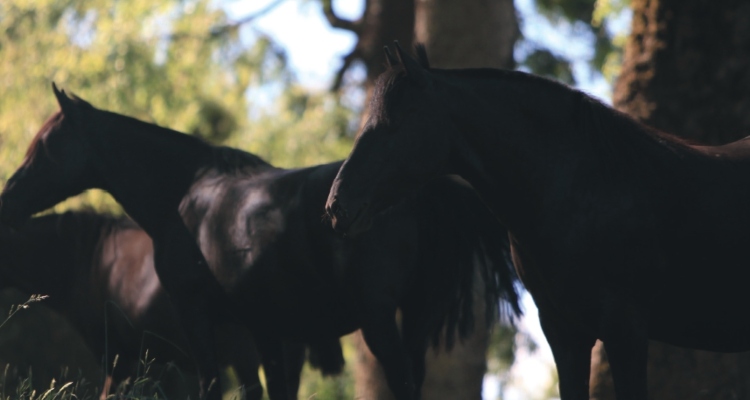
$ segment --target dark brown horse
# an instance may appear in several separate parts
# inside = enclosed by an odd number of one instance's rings
[[[587,96],[561,84],[524,73],[489,69],[442,70],[430,68],[422,47],[416,61],[397,47],[397,57],[389,56],[391,67],[379,78],[370,108],[370,118],[334,183],[326,206],[336,229],[343,232],[364,231],[375,213],[389,206],[432,179],[446,173],[457,173],[472,184],[495,216],[509,228],[516,268],[539,309],[540,320],[558,367],[562,399],[587,399],[591,349],[597,337],[605,343],[618,399],[645,399],[647,339],[652,339],[690,348],[727,352],[750,350],[750,320],[744,317],[750,305],[745,275],[750,259],[746,247],[750,241],[750,141],[744,140],[720,147],[695,147],[647,127]]]
[[[320,346],[360,327],[366,342],[384,368],[390,387],[398,399],[417,399],[424,374],[424,355],[430,339],[442,331],[468,333],[471,327],[471,308],[475,270],[483,276],[488,310],[496,309],[498,298],[506,298],[517,311],[514,278],[502,247],[486,245],[507,240],[506,230],[491,219],[471,189],[451,179],[441,179],[414,194],[408,201],[373,220],[373,230],[357,238],[341,238],[321,218],[329,188],[341,164],[336,163],[295,170],[276,169],[256,156],[233,149],[213,146],[193,137],[96,108],[80,99],[71,99],[55,89],[61,110],[42,127],[21,167],[8,182],[1,196],[0,219],[14,223],[87,188],[98,187],[107,190],[155,240],[157,273],[176,305],[193,314],[179,313],[185,329],[193,329],[194,348],[206,380],[215,369],[215,356],[208,344],[213,324],[230,317],[244,323],[253,332],[266,374],[269,394],[274,399],[288,398],[281,344],[283,339]],[[400,332],[395,317],[397,307],[403,312]],[[208,307],[230,307],[223,315]]]
[[[127,377],[135,379],[143,372],[141,362],[147,356],[159,363],[172,363],[185,372],[193,372],[185,336],[180,327],[174,310],[156,275],[153,259],[153,245],[148,235],[129,219],[87,212],[67,212],[32,218],[17,231],[0,225],[0,287],[14,287],[28,293],[42,293],[50,296],[44,303],[66,318],[79,333],[96,358],[100,360],[108,375],[102,390],[103,399]],[[244,328],[233,324],[227,324],[218,329],[217,350],[219,365],[233,367],[249,399],[260,399],[263,391],[257,373],[260,363],[251,336]],[[285,350],[287,363],[292,366],[288,380],[296,394],[305,349],[290,344]],[[116,356],[118,361],[112,371]],[[184,383],[178,386],[191,387]]]

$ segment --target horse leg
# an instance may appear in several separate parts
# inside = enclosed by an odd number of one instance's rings
[[[426,372],[425,357],[428,349],[429,335],[430,333],[428,321],[423,318],[421,313],[407,309],[402,309],[402,331],[404,344],[408,352],[412,365],[412,372],[415,388],[415,398],[420,400],[422,386],[424,381]]]
[[[284,363],[284,350],[282,341],[279,338],[269,334],[255,332],[255,338],[256,346],[261,357],[262,365],[265,373],[266,383],[266,389],[268,396],[271,400],[285,400],[290,398],[289,388],[286,381],[286,369]]]
[[[291,398],[296,400],[300,384],[301,373],[304,366],[306,349],[306,346],[297,342],[287,342],[289,341],[283,343],[283,352],[287,390]]]
[[[259,356],[254,346],[252,337],[246,328],[233,324],[223,324],[216,329],[217,356],[218,354],[219,365],[225,368],[231,365],[235,372],[241,385],[243,386],[244,398],[248,400],[260,400],[263,395],[263,388],[258,373],[260,362]]]
[[[610,365],[617,400],[647,400],[647,364],[648,342],[646,331],[635,313],[609,312],[603,321],[602,334],[602,340]]]
[[[112,381],[112,376],[108,374],[105,378],[103,385],[102,391],[101,391],[99,399],[102,400],[106,400],[109,395],[110,389],[111,391]]]
[[[345,362],[339,338],[331,338],[326,340],[318,341],[309,344],[309,350],[308,361],[313,368],[318,368],[323,376],[337,375],[342,372]]]
[[[131,352],[124,350],[128,346],[123,346],[120,341],[115,338],[109,339],[108,337],[106,353],[104,359],[106,366],[107,375],[105,379],[103,390],[101,394],[103,400],[113,393],[119,395],[118,391],[122,390],[127,391],[125,383],[128,382],[131,386],[138,378],[139,366],[141,366],[140,357],[143,355],[134,356]],[[115,330],[114,326],[110,326],[110,337],[117,336],[112,334]],[[111,323],[111,320],[107,322]]]
[[[105,355],[103,356],[104,368],[106,375],[103,384],[102,390],[100,394],[100,400],[105,400],[113,389],[117,389],[117,387],[123,378],[127,378],[127,374],[116,374],[115,367],[120,367],[117,371],[118,373],[126,368],[131,366],[119,359],[118,353],[114,350],[114,346],[110,345],[105,351]],[[114,366],[114,360],[117,356],[119,366]]]
[[[397,327],[395,319],[395,308],[388,308],[378,313],[369,315],[369,317],[364,319],[361,328],[364,340],[367,345],[382,367],[389,387],[397,400],[415,400],[415,387],[411,372],[411,364]]]
[[[211,313],[213,308],[206,301],[203,288],[199,285],[182,286],[180,282],[176,282],[170,291],[164,279],[160,278],[163,285],[167,289],[176,312],[178,320],[188,342],[190,353],[195,363],[199,379],[199,392],[201,397],[210,400],[220,400],[222,396],[219,383],[219,372],[216,354],[214,329],[212,325]]]
[[[222,396],[218,378],[218,362],[216,356],[214,335],[213,328],[207,315],[209,311],[199,293],[195,298],[182,300],[176,299],[175,306],[179,319],[184,330],[195,362],[199,377],[199,388],[201,397],[210,400],[220,400]]]
[[[201,396],[211,400],[220,400],[222,396],[219,383],[219,372],[215,346],[215,338],[213,325],[219,317],[227,318],[225,294],[208,267],[201,251],[194,238],[185,227],[179,215],[174,220],[165,222],[161,232],[151,233],[154,246],[154,265],[158,276],[165,290],[169,295],[177,314],[178,320],[185,334],[198,371]]]
[[[589,400],[589,385],[591,362],[591,352],[596,340],[595,336],[580,333],[569,329],[565,322],[551,316],[539,306],[539,317],[542,329],[551,348],[558,372],[560,396],[561,400]]]

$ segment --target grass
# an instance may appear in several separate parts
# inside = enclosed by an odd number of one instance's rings
[[[37,295],[33,294],[28,300],[21,304],[15,305],[11,305],[9,313],[5,320],[0,324],[0,328],[6,325],[7,322],[16,314],[21,310],[28,309],[31,304],[37,302],[41,301],[49,297],[46,295]]]
[[[105,381],[102,377],[106,376],[105,369],[111,371],[118,368],[116,357],[114,365],[95,367],[93,373],[64,369],[57,374],[53,371],[46,374],[39,370],[34,374],[31,368],[20,371],[8,364],[4,369],[0,369],[0,400],[98,400]],[[107,398],[113,400],[152,400],[160,399],[181,400],[187,396],[167,396],[163,388],[174,387],[175,382],[191,384],[193,376],[172,370],[177,367],[172,364],[156,365],[146,349],[144,358],[136,376],[119,384]],[[40,318],[47,321],[42,312],[46,307],[35,308],[34,304],[44,301],[48,296],[33,295],[25,301],[19,292],[9,298],[3,297],[5,305],[12,304],[6,318],[0,324],[3,333],[13,333],[4,339],[6,344],[11,344],[15,347],[14,351],[26,356],[26,351],[35,351],[34,345],[25,347],[20,342],[31,334],[28,330],[46,329],[54,332],[60,329],[53,323],[38,321]],[[347,361],[344,374],[331,378],[323,378],[319,372],[306,365],[303,371],[299,393],[299,399],[319,400],[354,399],[353,370],[355,351],[353,345],[346,338],[342,343]],[[223,376],[224,400],[241,400],[245,398],[245,393],[233,371],[230,367]],[[77,348],[68,341],[62,341],[44,351],[58,351],[60,345]],[[36,324],[29,327],[20,322],[26,320],[38,320]],[[76,364],[70,358],[66,358],[71,365]],[[30,313],[21,313],[27,309]],[[101,372],[96,374],[96,367]]]
[[[0,400],[99,400],[102,385],[97,385],[80,376],[70,379],[67,368],[62,370],[59,378],[51,380],[49,387],[44,390],[38,390],[33,383],[33,372],[31,368],[25,373],[21,375],[7,364],[0,377]],[[114,400],[154,400],[166,398],[159,382],[150,376],[154,360],[148,358],[148,351],[145,357],[141,362],[143,367],[139,369],[139,375],[132,380],[129,379],[119,384],[117,388],[106,398]],[[44,300],[49,296],[41,295],[33,295],[22,304],[12,305],[6,318],[0,324],[0,328],[4,327],[11,319],[21,311],[27,309],[33,304]],[[116,362],[111,368],[116,367]]]

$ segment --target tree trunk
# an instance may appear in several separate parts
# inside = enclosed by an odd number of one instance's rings
[[[422,390],[422,398],[432,400],[481,399],[483,379],[486,372],[486,355],[489,344],[489,333],[485,318],[484,293],[481,289],[482,285],[477,274],[475,278],[474,305],[474,333],[463,341],[457,340],[450,352],[441,346],[437,349],[430,348],[426,355],[426,375]],[[393,397],[388,387],[381,367],[362,339],[361,331],[352,336],[357,352],[355,368],[355,393],[357,399],[370,400],[391,400]]]
[[[335,91],[340,87],[344,75],[353,62],[359,61],[364,64],[367,74],[365,85],[369,100],[369,92],[374,85],[375,80],[385,69],[386,62],[383,50],[383,46],[391,44],[395,40],[407,45],[412,43],[414,35],[414,0],[366,0],[365,7],[362,17],[353,21],[345,20],[337,16],[332,5],[332,0],[321,0],[324,13],[332,27],[348,30],[356,34],[358,40],[351,52],[345,57],[332,86]]]
[[[416,21],[415,28],[417,41],[425,44],[431,66],[442,68],[470,68],[475,67],[514,68],[513,49],[519,34],[519,29],[513,0],[468,0],[464,1],[444,0],[416,0]]]
[[[614,104],[619,109],[658,129],[708,144],[726,143],[750,134],[750,3],[746,0],[632,0],[633,12],[632,32],[626,48],[622,73],[614,90]]]
[[[416,0],[416,40],[425,45],[431,66],[438,68],[458,68],[489,67],[510,69],[514,67],[513,49],[519,34],[519,30],[515,8],[512,0]],[[451,352],[428,353],[428,368],[423,393],[425,399],[481,399],[482,386],[486,368],[486,357],[489,341],[487,327],[485,323],[482,295],[475,297],[475,314],[476,328],[472,336],[463,342],[459,342]]]
[[[743,0],[724,0],[709,2],[702,0],[633,0],[632,32],[626,48],[622,73],[615,86],[614,103],[617,108],[658,129],[706,144],[726,143],[750,134],[750,2]],[[750,353],[726,354],[687,350],[652,341],[649,350],[649,397],[656,399],[750,399]],[[606,362],[595,362],[601,357],[606,358],[597,347],[592,372],[592,399],[614,399]]]

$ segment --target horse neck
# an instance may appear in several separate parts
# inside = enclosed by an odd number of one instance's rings
[[[99,127],[90,135],[92,147],[96,155],[97,168],[105,184],[106,188],[123,207],[129,215],[151,234],[155,234],[168,219],[176,217],[179,204],[188,191],[197,174],[211,162],[214,147],[196,138],[181,133],[116,114],[101,111]]]
[[[498,76],[461,76],[451,75],[444,86],[450,117],[457,129],[449,134],[453,151],[450,162],[453,171],[469,181],[499,220],[517,234],[529,229],[529,221],[535,221],[551,195],[550,190],[565,185],[570,185],[576,165],[568,161],[579,159],[584,148],[581,138],[575,136],[575,120],[579,112],[581,94],[559,87],[555,84],[512,72],[498,72]]]

